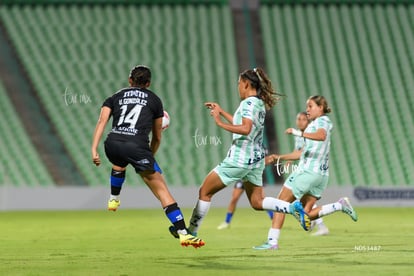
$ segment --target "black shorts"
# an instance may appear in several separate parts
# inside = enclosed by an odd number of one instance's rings
[[[150,171],[162,173],[162,172],[155,159],[152,152],[148,146],[144,146],[129,142],[124,141],[114,140],[107,139],[104,143],[106,155],[110,162],[115,165],[121,167],[126,167],[129,163],[134,167],[136,172],[139,173],[145,171]]]

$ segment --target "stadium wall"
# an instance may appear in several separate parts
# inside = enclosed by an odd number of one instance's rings
[[[6,186],[0,187],[0,211],[35,210],[105,210],[109,192],[109,187],[51,187],[37,188]],[[329,187],[325,192],[318,204],[325,204],[337,201],[340,197],[348,196],[355,207],[414,207],[414,189],[391,187],[365,187],[355,188],[350,186],[348,187]],[[121,209],[161,208],[158,202],[147,187],[131,187],[125,186],[121,195]],[[181,208],[193,208],[197,198],[198,192],[198,187],[193,186],[191,187],[171,187],[170,190]],[[221,191],[213,197],[212,207],[227,207],[231,198],[231,194],[233,189],[229,187]],[[266,195],[275,197],[279,193],[281,186],[268,186],[264,188]],[[242,196],[237,207],[249,207],[249,203],[246,197]]]

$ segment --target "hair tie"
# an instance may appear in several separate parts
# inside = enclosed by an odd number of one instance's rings
[[[253,70],[257,76],[260,82],[260,85],[263,81],[257,69],[258,68],[254,68]]]
[[[259,97],[261,96],[262,92],[261,88],[262,86],[263,81],[257,69],[258,68],[254,68],[253,70],[257,76],[259,80],[259,86],[257,90],[257,93]]]

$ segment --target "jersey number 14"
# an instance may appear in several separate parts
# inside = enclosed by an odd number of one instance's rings
[[[122,112],[117,125],[119,126],[125,123],[127,123],[130,125],[126,128],[135,128],[137,122],[143,106],[141,105],[135,105],[126,115],[128,106],[127,105],[123,105],[119,108],[121,108]]]

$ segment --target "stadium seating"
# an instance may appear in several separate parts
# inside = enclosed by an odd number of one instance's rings
[[[330,184],[335,185],[412,185],[410,171],[413,166],[414,147],[411,137],[414,132],[414,126],[412,117],[414,96],[412,92],[414,69],[414,60],[412,50],[414,46],[414,11],[413,6],[399,5],[264,5],[260,10],[262,22],[266,57],[270,75],[275,76],[280,91],[289,95],[274,111],[277,120],[277,132],[282,133],[286,128],[294,125],[294,117],[297,112],[305,109],[305,101],[310,95],[319,94],[325,95],[333,109],[331,117],[335,125],[332,144]],[[281,138],[281,148],[288,152],[293,146],[291,137]]]
[[[169,182],[179,185],[199,185],[209,170],[223,158],[231,141],[231,135],[217,128],[202,104],[206,101],[218,101],[225,109],[234,110],[239,100],[237,93],[237,68],[230,10],[228,6],[218,5],[145,5],[139,6],[117,5],[30,5],[24,6],[0,6],[0,15],[23,62],[59,135],[90,185],[108,185],[109,163],[104,161],[103,169],[94,169],[90,160],[90,143],[101,105],[105,98],[126,85],[130,68],[138,63],[149,65],[153,71],[153,83],[151,88],[163,99],[164,105],[171,117],[171,126],[165,133],[157,158]],[[202,138],[203,145],[196,144],[195,138]],[[139,182],[129,176],[130,184]],[[99,150],[104,159],[103,147]],[[200,137],[194,137],[197,130]]]
[[[0,145],[2,145],[0,149],[0,186],[8,185],[17,186],[45,186],[52,185],[53,181],[47,170],[38,155],[33,145],[28,138],[28,136],[11,103],[2,84],[0,82],[0,118],[0,129],[2,129],[0,137]]]
[[[110,4],[86,5],[0,5],[0,17],[59,135],[89,185],[107,185],[110,165],[105,160],[101,168],[94,168],[90,160],[90,142],[101,104],[107,96],[126,85],[129,68],[139,63],[150,65],[153,71],[152,89],[162,98],[165,108],[171,116],[171,127],[165,131],[157,158],[170,185],[199,185],[208,171],[222,159],[231,141],[230,134],[216,127],[202,104],[206,101],[218,101],[226,110],[233,111],[239,102],[236,85],[238,73],[231,10],[226,0],[217,0],[215,4],[147,5]],[[281,135],[287,127],[293,126],[296,113],[305,109],[305,99],[314,94],[325,95],[333,109],[331,117],[335,126],[332,144],[330,185],[411,185],[410,171],[414,166],[414,141],[410,138],[414,132],[414,95],[412,91],[414,84],[414,6],[403,0],[389,4],[384,0],[377,4],[370,0],[346,0],[347,4],[308,0],[311,4],[293,4],[286,0],[262,1],[260,16],[266,60],[266,69],[278,90],[288,96],[273,109],[281,150],[286,153],[293,148],[292,137]],[[131,170],[127,179],[129,185],[140,183]],[[47,174],[35,183],[51,183]],[[44,168],[40,166],[34,174],[42,176]],[[102,146],[99,151],[104,160]]]

